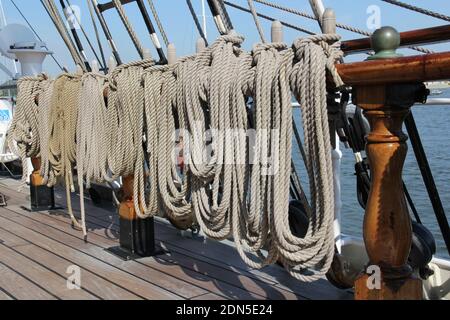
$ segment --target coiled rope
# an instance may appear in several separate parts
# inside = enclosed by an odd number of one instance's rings
[[[411,5],[400,1],[394,0],[381,0],[381,1],[395,5],[403,8],[423,14],[432,17],[443,20],[449,22],[450,22],[450,16],[436,12],[416,6]]]
[[[45,78],[21,80],[20,85],[18,115],[10,132],[11,141],[16,141],[21,158],[38,155],[40,145],[43,162],[41,173],[49,185],[54,185],[59,177],[65,181],[70,214],[73,222],[86,233],[83,203],[80,223],[76,220],[70,207],[70,191],[74,191],[73,170],[76,163],[81,194],[92,181],[106,181],[120,177],[134,176],[133,197],[136,214],[142,219],[164,213],[179,229],[186,229],[197,223],[208,237],[219,240],[233,237],[240,255],[248,265],[258,269],[279,260],[292,275],[304,281],[313,281],[323,276],[330,266],[334,251],[333,228],[334,211],[333,181],[326,95],[326,72],[331,73],[337,87],[343,85],[333,64],[343,56],[338,46],[329,44],[340,39],[335,35],[314,36],[296,41],[291,49],[281,43],[257,44],[250,53],[240,49],[244,38],[232,32],[218,38],[212,45],[196,55],[183,58],[169,66],[156,65],[153,60],[138,61],[115,68],[107,77],[94,73],[61,75],[48,86]],[[289,203],[292,162],[291,158],[293,129],[291,99],[293,94],[301,104],[305,143],[305,155],[310,184],[312,207],[307,235],[302,239],[293,235],[289,223]],[[38,108],[34,99],[38,93],[43,95]],[[106,105],[103,94],[108,87],[108,100]],[[183,163],[174,161],[183,153]]]
[[[107,118],[108,109],[104,97],[104,90],[107,85],[107,78],[101,74],[91,72],[84,74],[81,78],[81,85],[78,104],[78,113],[76,139],[76,161],[78,184],[80,192],[80,211],[84,221],[85,212],[84,199],[84,188],[90,188],[91,182],[103,182],[111,180],[108,164],[108,127]]]
[[[54,1],[52,0],[41,0],[42,5],[43,5],[54,24],[60,35],[67,47],[76,65],[79,65],[86,72],[86,68],[83,57],[77,49],[70,35],[62,18]]]
[[[26,183],[27,177],[31,174],[28,170],[27,158],[38,157],[41,149],[39,130],[39,121],[38,117],[39,111],[37,102],[38,98],[48,87],[50,83],[46,75],[42,74],[35,77],[23,77],[18,80],[17,86],[18,90],[17,100],[17,104],[12,122],[7,133],[7,142],[10,149],[21,158],[23,171],[22,178],[22,186]]]
[[[141,43],[137,35],[128,18],[121,2],[121,0],[112,0],[113,3],[125,27],[141,58],[145,57],[144,56],[144,48]]]

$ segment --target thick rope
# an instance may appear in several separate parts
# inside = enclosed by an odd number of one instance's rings
[[[267,42],[265,38],[264,32],[260,23],[255,6],[253,0],[247,0],[249,8],[253,17],[255,24],[261,40],[264,44],[265,43]]]
[[[204,39],[206,47],[207,45],[208,47],[208,42],[205,33],[205,31],[201,25],[194,8],[192,4],[192,0],[186,0],[186,2],[188,6],[190,12],[195,24],[200,36]]]
[[[334,251],[334,240],[333,231],[334,209],[333,174],[332,169],[330,140],[328,124],[326,90],[326,71],[331,74],[336,86],[340,88],[343,84],[335,67],[335,62],[342,58],[343,53],[327,43],[331,41],[335,42],[339,40],[339,35],[317,35],[296,41],[294,45],[295,59],[296,63],[291,74],[291,89],[301,106],[303,122],[306,158],[306,165],[308,173],[311,192],[311,203],[312,209],[308,231],[304,239],[295,238],[290,234],[288,221],[285,216],[283,223],[275,223],[277,239],[280,243],[282,259],[292,275],[301,280],[309,280],[321,278],[328,270],[332,262]],[[311,272],[311,267],[314,271],[313,275],[307,275],[302,272],[304,268]]]
[[[80,205],[81,217],[85,218],[84,191],[85,186],[89,189],[92,181],[97,182],[103,182],[111,180],[108,170],[107,156],[108,154],[108,131],[107,114],[108,110],[105,101],[103,93],[106,85],[106,76],[95,73],[87,73],[82,76],[81,81],[80,98],[78,102],[78,114],[76,138],[77,143],[76,156],[76,161],[78,182],[80,193]]]
[[[394,0],[381,0],[381,1],[395,5],[403,8],[423,14],[432,17],[443,20],[449,22],[450,22],[450,16],[436,12],[416,6],[411,5],[400,1]]]
[[[41,147],[40,143],[39,116],[39,107],[37,102],[38,98],[49,86],[50,82],[46,76],[42,74],[36,77],[22,77],[17,84],[18,89],[17,102],[13,119],[7,134],[7,142],[10,149],[21,158],[23,171],[22,178],[22,186],[26,183],[27,177],[32,173],[28,171],[27,158],[35,157],[39,156]]]
[[[77,49],[71,37],[70,36],[65,24],[62,18],[54,1],[52,0],[40,0],[52,20],[61,37],[66,45],[76,65],[79,65],[86,72],[86,67],[83,58],[80,53]]]
[[[145,57],[144,56],[144,48],[142,45],[127,16],[124,8],[121,2],[121,0],[112,0],[113,3],[128,33],[138,52],[141,58]]]

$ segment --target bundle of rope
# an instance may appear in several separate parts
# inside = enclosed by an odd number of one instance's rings
[[[73,213],[71,199],[71,192],[75,192],[75,187],[73,177],[73,171],[76,163],[78,111],[81,83],[81,74],[74,74],[64,73],[55,79],[52,84],[53,88],[50,105],[49,118],[45,119],[40,124],[44,130],[48,130],[48,148],[40,150],[42,154],[47,153],[43,158],[48,160],[41,163],[41,174],[49,187],[56,185],[60,178],[65,182],[68,210],[71,218],[74,225],[82,229],[84,235],[86,236],[85,216],[81,216],[81,224],[75,217]]]
[[[326,75],[327,71],[330,73],[336,87],[341,87],[343,83],[335,67],[336,61],[342,59],[343,53],[329,43],[338,41],[340,37],[334,34],[313,36],[298,40],[294,43],[295,63],[291,75],[291,89],[301,107],[304,132],[304,141],[306,156],[306,166],[309,177],[312,207],[308,232],[304,239],[293,237],[289,230],[287,216],[283,217],[282,223],[275,223],[276,229],[276,234],[283,263],[287,266],[291,274],[301,280],[314,280],[323,276],[328,270],[332,262],[334,251],[333,221],[334,217],[334,197],[332,163],[327,108]],[[311,274],[302,273],[302,268],[315,271]],[[301,267],[296,269],[295,265]]]
[[[109,142],[108,141],[107,113],[108,111],[104,97],[104,90],[107,85],[107,77],[98,73],[91,72],[84,74],[81,78],[81,85],[78,103],[78,114],[76,136],[76,164],[78,183],[80,194],[80,206],[81,216],[83,220],[85,216],[84,193],[84,188],[90,188],[92,180],[99,183],[111,180],[107,159]]]
[[[38,99],[50,86],[51,82],[46,75],[42,74],[35,77],[22,77],[17,84],[18,91],[17,100],[17,104],[12,122],[7,134],[7,142],[11,150],[21,158],[23,171],[22,178],[22,184],[25,184],[27,177],[31,174],[28,170],[27,158],[36,157],[40,156],[41,144],[39,125],[39,114]]]
[[[280,260],[292,275],[304,281],[312,281],[322,277],[329,268],[334,252],[332,223],[334,218],[333,187],[326,93],[326,72],[331,73],[337,87],[343,85],[333,64],[343,56],[337,46],[328,44],[340,40],[336,35],[312,36],[295,42],[292,49],[281,43],[259,44],[249,53],[241,49],[242,37],[232,32],[221,37],[208,48],[196,55],[184,58],[169,66],[156,65],[153,60],[144,60],[123,65],[113,70],[108,77],[95,73],[80,75],[63,74],[47,86],[44,80],[19,82],[24,94],[20,98],[19,113],[11,132],[23,158],[41,154],[43,159],[42,174],[50,186],[60,177],[64,178],[70,207],[70,190],[74,190],[73,169],[76,162],[80,192],[93,181],[107,181],[121,177],[134,176],[133,197],[136,214],[142,219],[164,213],[179,229],[186,229],[197,223],[208,237],[219,240],[233,237],[240,255],[249,266],[260,268]],[[290,183],[292,168],[292,93],[301,105],[312,207],[307,234],[302,239],[294,235],[289,224]],[[74,223],[86,232],[83,202],[80,224],[68,208]],[[40,92],[41,96],[39,116],[33,97]],[[105,87],[109,88],[107,105],[103,94]],[[180,153],[184,154],[182,163],[177,162]]]
[[[133,175],[137,177],[134,181],[134,202],[137,215],[142,218],[149,216],[149,207],[145,207],[142,213],[142,206],[145,206],[145,186],[144,179],[146,162],[144,148],[144,129],[146,125],[144,113],[144,89],[142,85],[144,73],[145,69],[155,66],[154,60],[143,60],[136,62],[122,65],[114,70],[109,77],[109,83],[107,117],[107,125],[108,131],[107,135],[108,149],[107,161],[111,174],[111,178],[125,177]]]

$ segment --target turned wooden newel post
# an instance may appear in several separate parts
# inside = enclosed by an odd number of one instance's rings
[[[367,273],[362,274],[355,282],[355,298],[363,300],[408,299],[422,299],[422,281],[412,276],[412,270],[407,263],[412,241],[412,231],[410,219],[402,185],[402,170],[407,151],[406,141],[408,137],[402,131],[403,121],[420,94],[424,92],[424,85],[420,84],[387,84],[360,86],[354,87],[353,101],[362,108],[370,123],[371,131],[367,137],[367,143],[366,150],[370,165],[371,173],[371,188],[364,218],[364,240],[369,258]],[[369,59],[384,58],[398,56],[395,51],[400,41],[398,33],[392,28],[387,27],[377,31],[372,38],[373,47],[377,53]]]

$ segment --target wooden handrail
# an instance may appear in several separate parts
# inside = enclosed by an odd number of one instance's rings
[[[382,84],[403,83],[445,80],[450,79],[450,52],[444,52],[442,53],[430,54],[413,56],[387,59],[366,61],[337,65],[337,69],[344,83],[348,85],[369,85]]]
[[[401,39],[400,47],[424,44],[429,44],[441,42],[450,41],[450,25],[444,25],[442,26],[434,27],[430,28],[413,30],[400,33]],[[356,40],[343,41],[341,44],[341,49],[347,54],[352,54],[361,52],[365,52],[371,50],[371,44],[370,39],[368,36],[367,38],[355,39]]]

